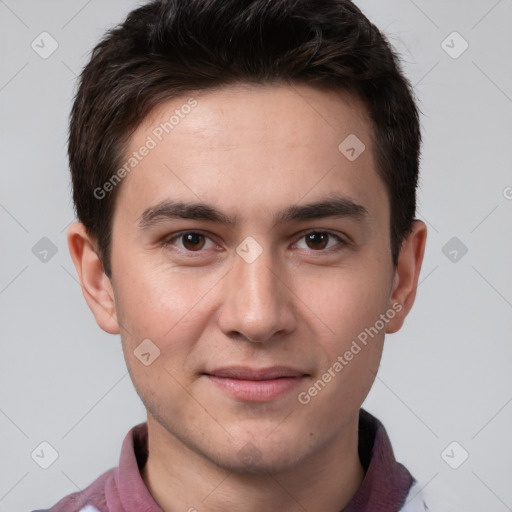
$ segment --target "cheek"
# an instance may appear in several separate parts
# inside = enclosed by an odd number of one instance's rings
[[[380,317],[389,309],[389,277],[382,266],[375,264],[361,264],[337,269],[324,279],[312,279],[310,283],[304,283],[303,293],[307,300],[308,307],[317,314],[320,320],[316,322],[323,334],[317,333],[317,350],[321,349],[322,355],[319,373],[315,378],[328,382],[325,389],[321,391],[322,396],[317,402],[318,407],[328,403],[342,403],[349,408],[354,407],[354,411],[360,406],[371,387],[381,359],[386,324]],[[322,389],[322,383],[318,383],[315,388]]]
[[[318,372],[302,396],[303,401],[310,401],[314,410],[323,411],[317,414],[328,424],[337,426],[346,419],[355,415],[371,388],[380,363],[385,332],[385,323],[379,318],[387,309],[386,294],[382,292],[382,285],[374,280],[372,286],[361,286],[360,279],[353,280],[340,278],[330,280],[330,286],[323,293],[316,295],[318,301],[310,307],[319,313],[321,323],[329,328],[321,328],[322,334],[318,330],[314,351],[320,354]],[[340,417],[339,406],[343,407],[344,414]]]
[[[116,309],[122,330],[132,343],[139,338],[150,338],[161,344],[172,344],[172,340],[179,337],[182,344],[187,340],[182,337],[183,330],[194,331],[198,326],[196,310],[200,309],[205,297],[214,287],[218,280],[218,276],[206,273],[202,275],[169,267],[149,268],[142,262],[133,261],[125,265],[118,265],[119,275],[125,277],[115,281],[114,291],[116,299]]]
[[[335,349],[341,350],[361,333],[375,324],[379,317],[389,306],[389,277],[385,271],[373,269],[370,265],[361,265],[360,268],[350,267],[332,269],[322,277],[314,276],[302,283],[300,296],[305,298],[304,303],[310,310],[316,314],[328,333],[331,340],[330,344]]]
[[[137,272],[128,272],[124,275],[128,277],[113,288],[116,298],[116,308],[121,327],[122,346],[126,363],[133,382],[142,401],[153,414],[158,415],[170,407],[181,407],[186,405],[186,396],[180,383],[188,379],[188,356],[193,349],[203,327],[201,323],[201,298],[205,293],[202,289],[207,285],[190,286],[190,279],[184,279],[175,272],[161,273],[151,271],[143,272],[144,266],[133,263],[133,268],[137,267]]]

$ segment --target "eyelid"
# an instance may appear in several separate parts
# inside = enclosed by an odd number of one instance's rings
[[[171,245],[175,245],[174,242],[176,240],[187,234],[199,234],[203,236],[210,241],[216,245],[218,245],[212,237],[207,233],[201,230],[189,229],[191,230],[185,230],[178,232],[172,234],[164,237],[162,240],[162,247],[167,247]],[[178,250],[189,253],[199,253],[204,252],[203,249],[196,251],[192,251],[184,249],[178,247]]]
[[[340,233],[336,233],[325,229],[311,229],[311,228],[302,231],[295,235],[293,239],[297,239],[293,245],[295,245],[302,239],[309,234],[314,233],[319,233],[326,234],[338,240],[338,243],[334,246],[327,249],[313,250],[315,249],[308,249],[312,252],[323,253],[335,250],[350,244],[350,241]],[[211,241],[214,245],[219,245],[208,233],[201,230],[190,229],[174,233],[163,238],[161,246],[166,247],[170,245],[175,245],[174,241],[189,233],[204,235],[202,236]],[[177,249],[188,254],[199,254],[205,251],[203,248],[197,251],[193,251],[177,247]]]
[[[334,246],[327,249],[316,250],[310,249],[311,252],[323,253],[336,250],[347,245],[349,245],[350,241],[347,237],[340,233],[335,232],[325,229],[308,229],[299,233],[299,237],[297,241],[294,245],[297,243],[307,235],[313,233],[317,233],[326,234],[337,239],[338,243]]]

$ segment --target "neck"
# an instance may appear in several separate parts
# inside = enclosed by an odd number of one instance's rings
[[[338,438],[318,452],[306,459],[299,461],[292,471],[271,474],[235,473],[223,468],[191,450],[168,432],[152,418],[148,416],[148,440],[149,456],[146,464],[141,471],[141,475],[150,493],[164,512],[218,512],[229,510],[236,512],[258,512],[262,510],[278,510],[285,512],[312,510],[320,512],[339,512],[348,504],[362,483],[365,474],[358,456],[358,422],[357,418]]]

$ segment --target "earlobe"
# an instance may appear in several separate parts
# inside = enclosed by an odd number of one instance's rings
[[[103,265],[99,257],[95,241],[89,235],[83,224],[76,222],[69,227],[67,236],[70,253],[77,271],[85,299],[94,315],[99,326],[105,331],[111,334],[119,334],[119,328],[112,285],[110,280],[104,271]]]
[[[392,333],[398,331],[402,326],[406,317],[413,305],[415,298],[418,284],[418,280],[424,255],[427,233],[427,229],[425,223],[415,219],[411,232],[403,242],[395,272],[390,303],[398,313],[387,325],[386,333]],[[396,304],[400,304],[401,308],[397,308]]]

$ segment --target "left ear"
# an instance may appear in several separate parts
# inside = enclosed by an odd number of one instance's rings
[[[387,324],[386,333],[393,333],[397,331],[401,328],[406,317],[413,305],[415,298],[418,284],[418,280],[424,255],[427,233],[427,229],[425,223],[415,219],[411,232],[403,242],[395,272],[392,294],[390,301],[390,305],[397,314]]]

